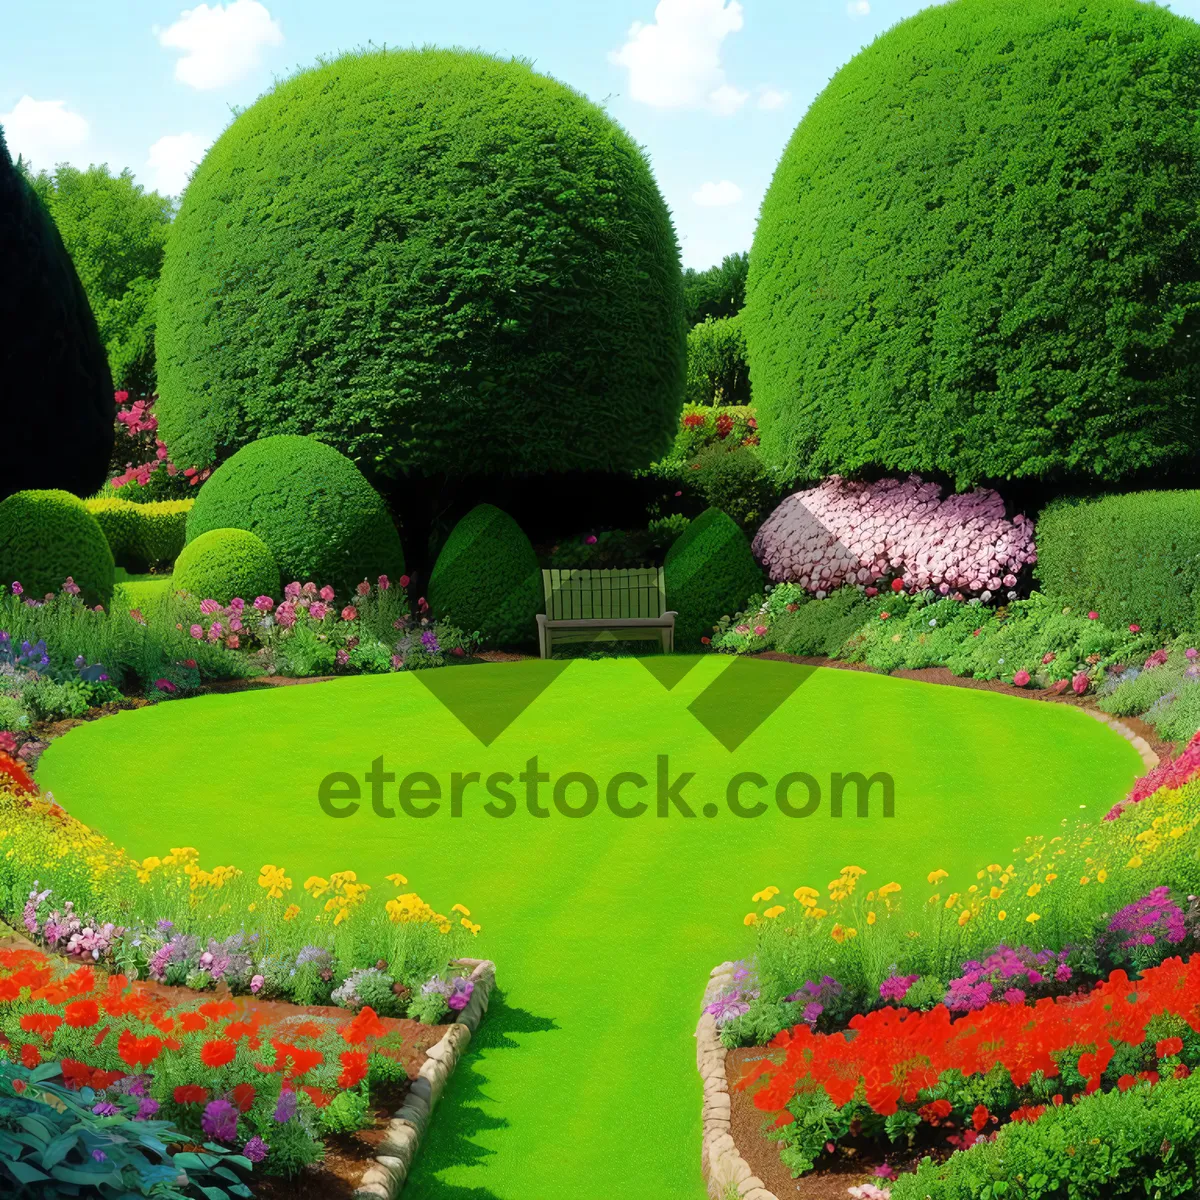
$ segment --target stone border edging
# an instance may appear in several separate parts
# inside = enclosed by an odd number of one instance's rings
[[[1130,742],[1133,747],[1139,754],[1148,773],[1160,765],[1160,759],[1145,739],[1119,719],[1097,709],[1080,707],[1081,711],[1104,724]]]
[[[354,1193],[355,1200],[395,1200],[402,1190],[435,1108],[451,1075],[487,1010],[496,972],[495,963],[489,960],[459,959],[453,964],[471,968],[470,979],[475,985],[469,1002],[444,1036],[426,1052],[426,1060],[410,1086],[404,1104],[390,1121],[372,1164],[368,1167],[359,1186]]]
[[[717,1200],[725,1200],[731,1187],[742,1200],[778,1200],[777,1196],[766,1188],[741,1156],[732,1137],[730,1097],[725,1065],[726,1051],[720,1040],[714,1017],[703,1011],[695,1032],[697,1043],[697,1065],[703,1082],[704,1094],[702,1113],[702,1171],[708,1182],[709,1193]],[[734,962],[725,962],[713,970],[704,994],[703,1005],[707,1006],[715,995],[733,982]]]

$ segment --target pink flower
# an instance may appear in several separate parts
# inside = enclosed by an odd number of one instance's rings
[[[220,611],[222,607],[213,599],[207,598],[201,601],[200,610],[202,614],[208,616]]]
[[[341,617],[343,621],[350,622],[356,620],[358,615],[356,608],[352,605],[348,605],[341,611]]]
[[[20,582],[14,581],[11,586],[12,594],[16,596],[22,595],[24,590]]]
[[[229,620],[229,627],[232,632],[236,633],[241,631],[244,625],[238,616],[232,616]]]
[[[296,617],[295,606],[293,602],[289,601],[285,601],[279,605],[275,612],[276,619],[281,626],[285,628],[290,628],[295,625]]]
[[[1200,653],[1196,648],[1192,647],[1185,650],[1185,657],[1190,660],[1194,660]]]
[[[329,611],[326,604],[319,601],[312,603],[309,609],[309,614],[310,618],[319,622],[323,620]]]
[[[1028,685],[1031,678],[1029,674],[1026,670],[1022,669],[1016,672],[1013,677],[1013,682],[1016,686],[1023,687]]]
[[[344,649],[338,649],[336,653],[336,662],[338,666],[346,666],[349,661],[349,653]]]
[[[224,627],[220,621],[214,621],[211,626],[208,632],[208,641],[215,642],[219,640],[224,632]]]
[[[865,589],[865,595],[869,597],[873,597],[878,595],[878,589],[872,586]],[[790,605],[789,608],[790,611]]]
[[[391,661],[392,666],[394,670],[400,670],[403,668],[404,662],[403,658],[397,654],[393,654]]]
[[[678,498],[682,496],[682,491],[677,490],[674,494],[676,498]]]
[[[1083,695],[1088,689],[1090,682],[1089,676],[1083,671],[1079,671],[1073,677],[1071,683],[1072,688],[1077,695]]]
[[[460,657],[464,657],[464,649],[460,646],[454,647],[452,652],[455,656]]]
[[[239,597],[234,597],[230,602],[229,608],[233,611],[240,614],[245,609],[245,601]]]
[[[14,735],[8,731],[0,731],[0,751],[11,755],[16,753],[17,749],[16,741]]]
[[[359,596],[367,596],[370,592],[370,583],[365,579],[356,586],[356,591]]]
[[[592,545],[597,544],[597,537],[594,535],[588,535],[585,539],[585,544]]]
[[[1049,652],[1042,657],[1042,665],[1048,665],[1054,661],[1056,656],[1053,652]]]
[[[1099,616],[1098,612],[1092,610],[1087,613],[1088,620],[1097,620]]]
[[[409,576],[405,574],[400,577],[399,582],[399,586],[402,588],[407,588],[411,581]]]
[[[297,581],[293,581],[285,586],[284,591],[285,598],[291,600],[295,600],[300,597],[302,590],[301,584]]]
[[[189,632],[191,637],[198,640],[204,636],[204,631],[202,626],[198,624],[193,624],[190,628]]]
[[[240,640],[237,634],[232,633],[227,637],[225,645],[228,649],[235,650],[240,647]]]
[[[249,985],[252,994],[256,994],[262,989],[265,984],[265,978],[260,974],[256,974],[252,978]]]
[[[380,591],[385,591],[390,589],[390,581],[387,575],[380,575],[378,578],[378,586]]]
[[[271,597],[263,595],[256,598],[253,605],[255,609],[261,612],[268,612],[275,608],[275,602]]]
[[[1136,633],[1140,632],[1141,627],[1136,624],[1130,624],[1128,628],[1131,633]]]
[[[768,631],[766,626],[759,624],[754,627],[754,631],[755,635],[761,637],[765,635]]]
[[[315,582],[309,581],[303,585],[302,591],[305,596],[310,598],[317,595],[317,588]]]
[[[420,612],[425,613],[429,612],[429,605],[427,601],[424,597],[419,597],[418,602],[418,608]]]
[[[69,595],[76,596],[80,594],[80,588],[69,575],[64,582],[62,590]]]
[[[114,399],[116,404],[119,405],[126,403],[129,396],[128,390],[118,390],[114,392]]]
[[[327,603],[332,602],[335,596],[334,589],[327,585],[320,589],[319,594],[321,600]]]

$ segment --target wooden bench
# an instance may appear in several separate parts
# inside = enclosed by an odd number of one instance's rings
[[[541,658],[549,658],[556,644],[601,641],[659,641],[665,654],[673,651],[675,612],[667,610],[663,568],[641,568],[626,570],[565,570],[551,569],[542,571],[546,612],[537,616]]]

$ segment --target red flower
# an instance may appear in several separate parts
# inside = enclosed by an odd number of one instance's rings
[[[210,1039],[203,1044],[200,1055],[201,1060],[204,1065],[211,1068],[218,1068],[231,1062],[236,1056],[236,1043],[223,1039]]]
[[[1045,1105],[1025,1105],[1010,1114],[1013,1121],[1018,1123],[1025,1122],[1032,1124],[1036,1122],[1045,1111]]]
[[[1117,1085],[1120,1091],[1124,1092],[1134,1085],[1136,1081],[1134,1076],[1129,1074],[1124,1074],[1119,1077]]]
[[[700,640],[702,644],[707,645],[711,644],[711,638],[707,636],[702,636]]]
[[[199,1032],[206,1028],[208,1019],[199,1013],[191,1012],[185,1012],[178,1015],[179,1025],[184,1032],[189,1033]]]
[[[31,1070],[41,1064],[41,1055],[36,1046],[31,1043],[26,1043],[21,1048],[21,1059],[22,1065]]]
[[[184,1105],[204,1103],[208,1098],[208,1090],[197,1085],[184,1085],[174,1088],[173,1097],[176,1104]]]
[[[62,1022],[62,1018],[54,1014],[42,1013],[28,1013],[20,1018],[20,1027],[23,1031],[40,1035],[48,1042]]]
[[[331,1101],[332,1097],[315,1086],[308,1086],[306,1085],[301,1088],[310,1098],[318,1108],[322,1108],[328,1105]]]
[[[241,1113],[246,1113],[252,1106],[256,1097],[255,1087],[249,1083],[242,1083],[232,1088],[231,1097],[233,1102]]]
[[[346,1090],[356,1087],[367,1075],[367,1067],[368,1059],[366,1053],[350,1050],[346,1050],[339,1056],[343,1069],[338,1079],[338,1087]]]
[[[121,1034],[118,1041],[118,1054],[122,1061],[132,1068],[147,1068],[156,1060],[163,1048],[163,1040],[151,1035],[139,1038],[126,1028]]]
[[[977,1105],[972,1114],[972,1123],[973,1127],[977,1132],[983,1130],[987,1123],[990,1117],[989,1111],[984,1104]]]
[[[95,1026],[99,1019],[99,1012],[97,1004],[91,1000],[78,1000],[67,1005],[64,1011],[66,1024],[72,1028],[89,1028]]]
[[[370,1038],[380,1038],[386,1033],[386,1028],[373,1009],[369,1006],[365,1006],[348,1025],[343,1027],[340,1031],[342,1037],[349,1045],[358,1045]]]
[[[950,1115],[953,1109],[952,1103],[945,1099],[938,1099],[924,1105],[918,1110],[918,1114],[922,1119],[935,1126],[942,1120]]]
[[[893,579],[890,586],[893,591],[898,593],[904,590],[904,584],[902,579],[897,578]]]
[[[1183,1048],[1183,1042],[1181,1038],[1177,1036],[1173,1036],[1156,1042],[1156,1055],[1159,1059],[1166,1057],[1179,1054]]]
[[[19,1095],[25,1092],[27,1086],[24,1080],[19,1079],[12,1081],[12,1088],[15,1093]]]
[[[291,1032],[294,1038],[316,1038],[320,1037],[323,1031],[315,1022],[309,1021],[305,1021],[294,1028]]]
[[[692,413],[684,416],[682,424],[686,427],[693,428],[703,426],[704,422],[704,417],[700,414],[696,413]]]
[[[214,1021],[222,1020],[232,1015],[236,1009],[236,1005],[231,1001],[211,1001],[200,1005],[198,1012]]]

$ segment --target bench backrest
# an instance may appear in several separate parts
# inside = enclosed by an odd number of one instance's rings
[[[667,612],[663,569],[659,567],[621,570],[572,570],[546,569],[542,570],[547,616],[551,620],[654,618]]]

